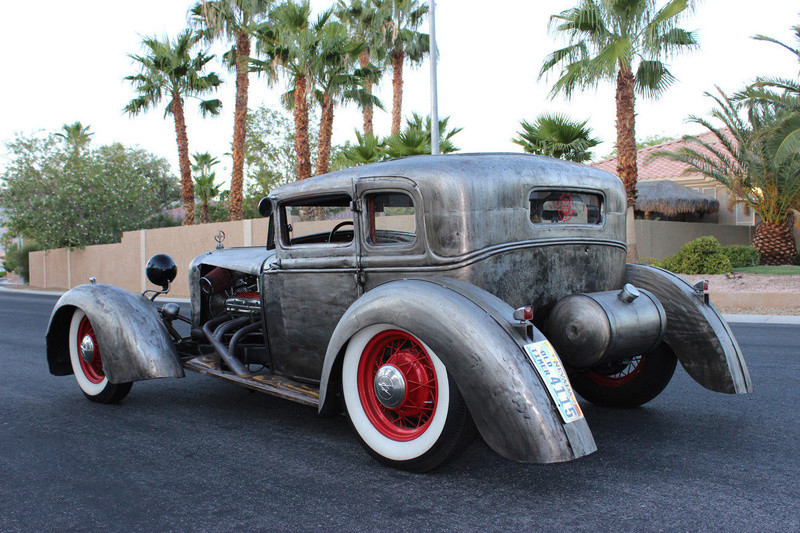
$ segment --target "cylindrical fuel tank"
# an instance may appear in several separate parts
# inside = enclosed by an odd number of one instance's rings
[[[650,351],[660,343],[666,326],[666,315],[663,307],[656,297],[647,291],[627,284],[621,290],[571,295],[562,299],[555,305],[548,318],[547,325],[548,338],[565,364],[575,369],[585,369],[596,365],[615,361]]]

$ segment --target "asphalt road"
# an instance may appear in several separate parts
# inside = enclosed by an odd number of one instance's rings
[[[747,530],[800,531],[800,427],[795,410],[800,403],[800,326],[732,325],[746,355],[756,393],[737,397],[709,392],[693,382],[680,367],[667,390],[646,407],[633,410],[610,410],[582,404],[599,449],[594,455],[572,462],[554,465],[518,464],[499,457],[479,439],[461,458],[435,473],[418,475],[387,469],[369,459],[344,418],[319,419],[314,410],[194,374],[179,380],[155,380],[135,384],[129,397],[118,406],[96,405],[84,399],[73,378],[49,375],[44,356],[44,332],[55,297],[2,293],[0,301],[0,531],[102,530],[107,531],[357,530],[384,531],[450,530],[733,531]]]

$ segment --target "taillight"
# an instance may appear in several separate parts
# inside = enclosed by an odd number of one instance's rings
[[[526,307],[521,307],[515,310],[513,314],[513,319],[520,321],[528,321],[533,319],[533,312],[534,310],[532,306],[524,306]]]

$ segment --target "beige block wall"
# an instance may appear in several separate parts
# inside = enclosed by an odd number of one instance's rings
[[[113,284],[134,292],[140,292],[147,288],[154,288],[145,278],[144,267],[148,258],[157,253],[166,253],[174,258],[178,266],[178,274],[170,295],[176,297],[188,297],[188,266],[194,257],[215,248],[214,234],[221,229],[227,235],[224,243],[227,248],[239,246],[265,246],[268,223],[262,219],[126,232],[123,236],[121,243],[89,246],[82,250],[62,249],[30,253],[30,283],[32,287],[57,290],[67,289],[88,282],[89,277],[95,277],[98,282]],[[722,244],[750,244],[754,228],[742,226],[637,220],[636,227],[639,256],[661,259],[676,252],[687,241],[706,235],[716,236]],[[396,229],[409,230],[413,227],[413,217],[397,216],[391,222]],[[297,222],[298,232],[329,231],[330,227],[317,228],[315,222]],[[795,222],[796,239],[800,245],[800,213]],[[302,224],[310,227],[300,229]]]
[[[684,243],[703,236],[715,236],[723,246],[734,244],[747,245],[751,244],[754,228],[750,226],[745,226],[675,222],[640,220],[635,220],[637,247],[640,258],[652,257],[658,259],[662,259],[677,252]]]

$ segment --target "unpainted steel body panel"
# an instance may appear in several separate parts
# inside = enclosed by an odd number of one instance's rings
[[[197,256],[190,264],[188,272],[189,290],[192,309],[192,327],[198,327],[201,321],[200,314],[201,291],[199,285],[201,274],[200,269],[201,265],[225,268],[234,271],[258,277],[263,269],[263,265],[275,257],[275,250],[268,250],[264,247],[238,247],[240,248],[216,249]]]
[[[184,373],[174,344],[154,304],[149,299],[111,285],[97,283],[78,286],[65,293],[57,302],[51,315],[47,335],[47,354],[50,371],[56,375],[72,374],[69,355],[69,328],[73,312],[76,308],[84,311],[89,319],[96,335],[103,363],[103,371],[111,383],[123,383],[161,377],[183,377]]]
[[[309,197],[337,193],[352,194],[353,184],[376,178],[405,178],[419,191],[424,205],[416,207],[423,221],[422,229],[427,240],[426,251],[430,259],[458,257],[493,246],[536,239],[604,239],[616,241],[625,247],[625,192],[621,181],[615,176],[591,167],[549,158],[524,154],[450,154],[446,156],[415,156],[357,167],[303,180],[277,188],[271,194],[278,203],[303,196]],[[534,224],[530,222],[529,195],[535,189],[562,189],[600,193],[604,199],[605,218],[602,224]]]
[[[653,267],[629,264],[626,269],[626,281],[653,293],[663,305],[667,315],[667,326],[663,339],[674,352],[689,375],[704,387],[714,391],[735,394],[752,392],[752,383],[741,349],[727,324],[713,305],[705,303],[702,295],[683,279],[668,271]]]
[[[636,298],[631,301],[623,301],[618,290],[595,293],[582,293],[565,297],[556,304],[548,318],[547,331],[548,337],[565,363],[573,369],[586,369],[599,364],[609,363],[651,351],[660,344],[667,324],[666,313],[657,298],[646,290],[640,289]]]
[[[532,327],[533,338],[526,337],[513,327],[513,308],[490,294],[470,284],[443,278],[422,280],[410,279],[390,282],[369,291],[345,313],[333,334],[325,357],[320,392],[320,411],[324,412],[332,400],[329,381],[348,341],[357,331],[374,324],[387,323],[411,332],[431,348],[443,362],[459,387],[477,427],[487,444],[504,457],[520,461],[545,463],[571,460],[596,451],[596,446],[584,418],[568,424],[563,423],[539,376],[522,348],[523,344],[544,340],[544,336]]]

